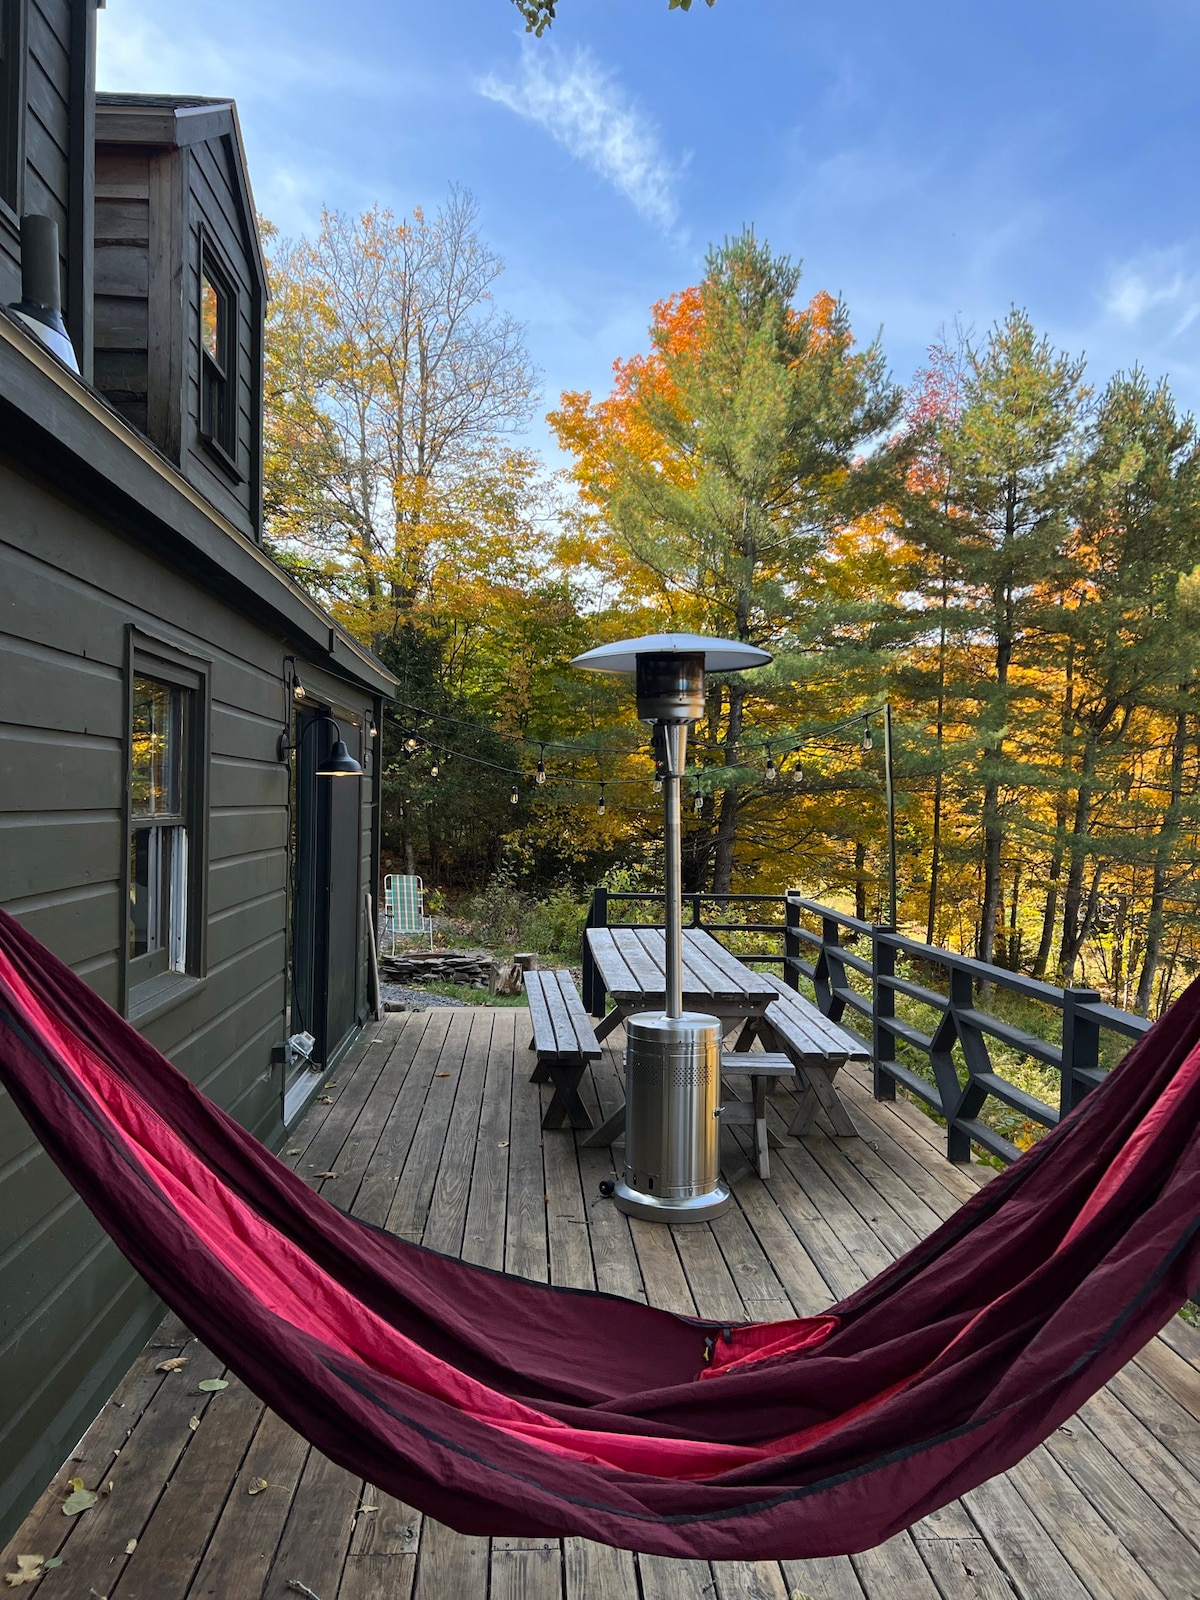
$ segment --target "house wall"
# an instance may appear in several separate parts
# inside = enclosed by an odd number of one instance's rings
[[[149,329],[148,298],[150,233],[150,175],[156,152],[147,146],[99,145],[95,157],[94,248],[94,384],[135,428],[149,434],[147,406]],[[177,462],[178,440],[172,453],[168,439],[159,436],[154,441]]]
[[[184,311],[185,395],[183,441],[186,459],[181,463],[186,476],[236,525],[258,536],[260,515],[257,477],[261,438],[256,403],[262,372],[261,322],[263,310],[250,264],[232,169],[232,140],[226,136],[189,145],[183,152],[187,233],[184,251]],[[238,290],[237,415],[237,481],[229,476],[207,448],[200,434],[200,347],[199,334],[201,234],[206,234]]]
[[[147,435],[146,393],[149,331],[150,165],[156,153],[147,146],[102,144],[96,148],[96,204],[93,320],[94,384],[136,429]],[[164,440],[154,440],[169,455]]]
[[[226,134],[180,148],[100,142],[96,150],[94,342],[96,385],[130,423],[148,436],[231,523],[257,540],[261,535],[261,439],[260,388],[263,305],[258,280],[247,255],[247,220],[241,217],[231,137]],[[199,308],[202,240],[206,238],[237,289],[236,475],[229,472],[201,437]]]
[[[0,902],[112,1003],[120,1001],[123,921],[126,624],[211,663],[206,973],[200,986],[139,1026],[148,1038],[222,1106],[270,1144],[281,1137],[282,1076],[270,1052],[286,1035],[287,773],[276,752],[285,717],[284,669],[292,645],[93,513],[78,508],[0,456],[0,870]],[[56,1470],[150,1330],[161,1309],[100,1230],[0,1090],[0,1544],[29,1500]],[[364,722],[374,707],[370,692],[324,670],[298,653],[306,686]],[[374,783],[362,789],[362,883],[371,883]]]
[[[90,194],[90,175],[78,147],[72,160],[71,102],[82,105],[90,72],[91,26],[79,26],[84,6],[94,7],[94,0],[25,0],[25,84],[26,104],[23,135],[24,158],[18,209],[14,213],[0,203],[0,303],[7,304],[20,299],[19,214],[25,212],[49,215],[58,223],[65,306],[69,330],[78,347],[85,331],[77,324],[83,281],[90,272],[90,248],[77,250],[70,262],[72,234],[71,212],[79,213]],[[84,353],[90,360],[90,350],[84,340]]]

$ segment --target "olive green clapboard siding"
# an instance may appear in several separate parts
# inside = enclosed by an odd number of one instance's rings
[[[285,720],[284,663],[292,648],[277,635],[196,584],[172,565],[0,461],[0,828],[0,902],[112,1001],[119,993],[122,928],[121,879],[124,852],[125,658],[127,624],[207,662],[211,698],[206,972],[182,999],[144,1024],[145,1035],[222,1106],[271,1143],[281,1137],[282,1082],[270,1052],[286,1031],[287,769],[278,759],[278,739]],[[93,1416],[160,1310],[39,1148],[8,1098],[0,1092],[0,1463],[0,1543]],[[370,694],[300,656],[305,684],[346,719],[352,747],[374,706]],[[373,827],[373,785],[363,785],[363,828]],[[373,867],[366,851],[363,882]]]

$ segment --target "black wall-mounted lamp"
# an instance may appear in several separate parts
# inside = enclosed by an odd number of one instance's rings
[[[335,730],[335,741],[327,758],[319,763],[316,769],[316,776],[362,778],[364,774],[362,766],[349,753],[336,721],[330,715],[318,715],[305,724],[297,743],[293,747],[287,728],[281,732],[278,744],[278,759],[282,762],[288,761],[294,749],[298,753],[307,734],[318,724],[327,723]]]

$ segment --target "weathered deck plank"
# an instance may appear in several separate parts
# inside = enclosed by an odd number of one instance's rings
[[[287,1600],[289,1579],[330,1600],[795,1600],[1189,1600],[1200,1591],[1200,1336],[1180,1323],[1156,1340],[1065,1428],[1013,1470],[869,1553],[827,1560],[712,1564],[632,1555],[576,1539],[477,1539],[456,1534],[331,1464],[270,1414],[235,1378],[217,1394],[198,1391],[198,1380],[222,1373],[216,1361],[170,1318],[27,1519],[0,1565],[9,1571],[19,1551],[63,1557],[40,1587],[51,1600]],[[812,1313],[855,1288],[989,1181],[991,1169],[951,1167],[940,1154],[942,1131],[911,1104],[877,1105],[863,1069],[847,1066],[838,1082],[862,1139],[835,1139],[819,1128],[801,1142],[785,1141],[766,1184],[751,1172],[746,1129],[725,1135],[735,1206],[712,1226],[670,1230],[627,1219],[599,1197],[599,1181],[613,1172],[610,1152],[579,1148],[570,1130],[541,1131],[549,1087],[532,1084],[524,1016],[509,1008],[392,1016],[370,1028],[288,1142],[287,1159],[334,1202],[436,1248],[534,1278],[630,1295],[682,1313],[760,1319]],[[621,1098],[619,1033],[579,1086],[597,1122]],[[77,1472],[90,1487],[114,1486],[93,1510],[71,1520],[60,1514],[66,1480]],[[774,1132],[787,1128],[791,1091],[769,1112]],[[160,1360],[182,1352],[189,1364],[174,1375],[155,1371]]]

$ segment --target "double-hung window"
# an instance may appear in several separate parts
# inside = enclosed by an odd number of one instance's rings
[[[200,432],[205,441],[229,469],[236,472],[238,390],[237,386],[238,302],[232,279],[221,265],[208,241],[204,239],[201,244],[199,326],[200,338]]]
[[[126,987],[131,1015],[169,996],[183,979],[200,973],[203,920],[205,747],[205,677],[169,661],[156,659],[135,648],[131,657],[129,713],[128,848],[128,903],[126,923]]]

